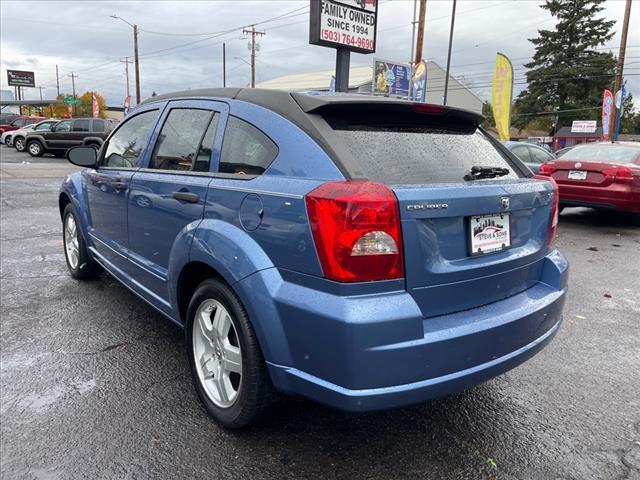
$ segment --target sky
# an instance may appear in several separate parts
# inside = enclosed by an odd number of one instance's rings
[[[7,90],[7,69],[35,71],[36,85],[43,86],[42,98],[56,98],[56,64],[59,68],[61,93],[71,93],[71,73],[77,74],[76,91],[96,90],[105,97],[109,105],[121,105],[126,93],[125,64],[119,60],[133,56],[133,28],[119,19],[109,18],[114,14],[140,27],[139,48],[142,97],[186,89],[222,86],[222,42],[226,42],[227,86],[247,86],[250,80],[248,40],[241,28],[257,23],[257,29],[266,33],[258,39],[257,81],[261,82],[284,75],[330,69],[336,64],[334,49],[308,44],[309,18],[309,0],[278,0],[190,1],[51,1],[40,2],[0,0],[0,85]],[[503,52],[511,58],[515,72],[514,95],[525,87],[525,67],[534,50],[528,39],[536,37],[538,29],[553,29],[554,21],[548,12],[540,8],[541,0],[458,0],[451,63],[451,72],[483,99],[489,99],[495,52]],[[352,65],[371,65],[374,57],[395,61],[410,61],[414,0],[381,0],[379,7],[377,50],[374,55],[351,54]],[[451,17],[452,2],[448,0],[427,0],[424,57],[445,66]],[[625,66],[627,88],[640,100],[640,7],[636,3],[632,10]],[[625,1],[608,0],[602,16],[616,21],[614,37],[604,45],[617,55]],[[25,89],[27,99],[39,99],[40,89]],[[135,93],[133,68],[130,64],[129,70],[131,95]]]

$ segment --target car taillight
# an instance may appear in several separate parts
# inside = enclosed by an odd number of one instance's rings
[[[554,165],[547,163],[543,163],[545,164],[540,165],[538,173],[538,175],[550,176],[556,171],[556,167]]]
[[[602,174],[608,179],[610,179],[617,183],[632,183],[633,179],[633,173],[629,168],[620,166],[614,166],[602,169]]]
[[[404,271],[400,219],[397,199],[394,194],[386,185],[369,181],[338,181],[322,184],[306,196],[306,203],[314,240],[325,278],[341,282],[357,282],[400,278],[404,277]]]
[[[553,178],[549,177],[541,176],[539,174],[532,177],[535,179],[551,183],[552,186],[553,196],[550,217],[550,221],[549,230],[547,238],[547,245],[550,246],[554,243],[558,225],[559,219],[559,189],[557,184]]]

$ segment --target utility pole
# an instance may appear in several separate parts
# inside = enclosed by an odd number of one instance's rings
[[[419,14],[418,25],[418,30],[416,46],[415,51],[415,57],[414,61],[417,65],[422,59],[423,53],[424,34],[426,11],[426,0],[420,0]]]
[[[56,78],[57,96],[61,95],[60,94],[59,79],[58,66],[56,63]]]
[[[126,87],[126,96],[129,97],[130,95],[129,73],[128,66],[130,63],[134,63],[128,58],[130,57],[125,57],[124,59],[120,59],[120,62],[125,64]]]
[[[226,88],[226,43],[223,42],[222,49],[222,56],[223,76],[223,88]]]
[[[260,32],[255,30],[255,25],[251,26],[251,30],[243,29],[243,34],[251,34],[251,42],[250,46],[251,52],[251,88],[255,88],[256,68],[256,36],[261,36],[265,35],[265,32]]]
[[[35,87],[39,89],[39,94],[41,102],[43,99],[42,94],[42,90],[47,87],[39,86],[37,87]]]
[[[140,88],[139,60],[138,49],[138,26],[131,23],[119,16],[113,14],[109,18],[119,19],[133,28],[134,50],[135,81],[136,83],[136,103],[139,104],[141,99]]]
[[[71,72],[71,73],[67,75],[70,76],[72,80],[72,88],[73,98],[75,102],[76,99],[75,79],[76,77],[77,79],[78,75],[75,75],[74,72]],[[76,104],[74,103],[73,106],[73,113],[75,117],[76,111]]]
[[[134,56],[135,70],[136,92],[136,104],[139,104],[141,100],[140,83],[139,63],[138,46],[138,29],[137,25],[133,25],[134,45]]]
[[[616,68],[616,73],[614,91],[615,96],[620,89],[622,84],[626,48],[631,6],[632,0],[626,0],[626,2],[620,46]],[[615,102],[613,102],[613,108],[612,108],[609,134],[612,144],[614,141],[614,134],[616,131],[617,118],[618,118]],[[622,109],[622,104],[620,106]]]
[[[447,106],[448,82],[449,82],[450,66],[452,47],[453,36],[455,19],[456,7],[456,0],[453,0],[452,13],[450,32],[449,41],[447,62],[445,80],[444,92],[443,101],[443,105]]]
[[[415,52],[416,34],[416,26],[417,4],[418,0],[414,0],[414,4],[412,22],[411,21],[412,27],[412,38],[411,53],[409,63],[414,65]]]

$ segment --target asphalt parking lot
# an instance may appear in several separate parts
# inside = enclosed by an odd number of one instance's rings
[[[280,401],[259,426],[244,432],[227,432],[216,425],[200,406],[190,380],[182,332],[107,275],[94,282],[78,283],[67,274],[62,247],[57,199],[60,182],[74,167],[60,159],[49,157],[35,159],[0,146],[1,321],[0,326],[0,477],[4,479],[291,478],[584,479],[640,479],[640,228],[626,216],[569,208],[561,215],[558,245],[571,262],[570,287],[563,326],[551,344],[532,360],[502,376],[462,393],[406,409],[357,415],[338,412],[304,400]]]

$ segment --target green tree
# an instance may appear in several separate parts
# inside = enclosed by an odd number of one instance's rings
[[[527,88],[520,93],[515,103],[519,112],[523,114],[516,119],[513,125],[523,129],[533,118],[525,113],[549,112],[582,109],[584,110],[559,114],[558,129],[576,119],[598,119],[604,88],[611,88],[615,70],[615,59],[611,52],[603,52],[596,50],[613,36],[612,27],[616,22],[597,17],[603,9],[604,0],[546,0],[541,7],[551,13],[557,20],[555,30],[538,30],[539,37],[530,40],[534,45],[536,50],[531,62],[525,65],[528,70],[526,75],[528,84]]]
[[[640,134],[640,112],[635,111],[632,93],[628,93],[623,104],[622,117],[621,122],[620,133],[629,134]]]
[[[493,108],[491,102],[488,101],[484,101],[482,107],[482,115],[487,119],[483,122],[482,126],[486,128],[495,127],[495,119],[493,113]]]
[[[83,94],[79,98],[80,103],[76,107],[75,117],[93,117],[93,94],[95,93],[96,98],[98,102],[99,110],[99,115],[101,118],[105,118],[106,102],[104,98],[97,92],[88,91]]]

